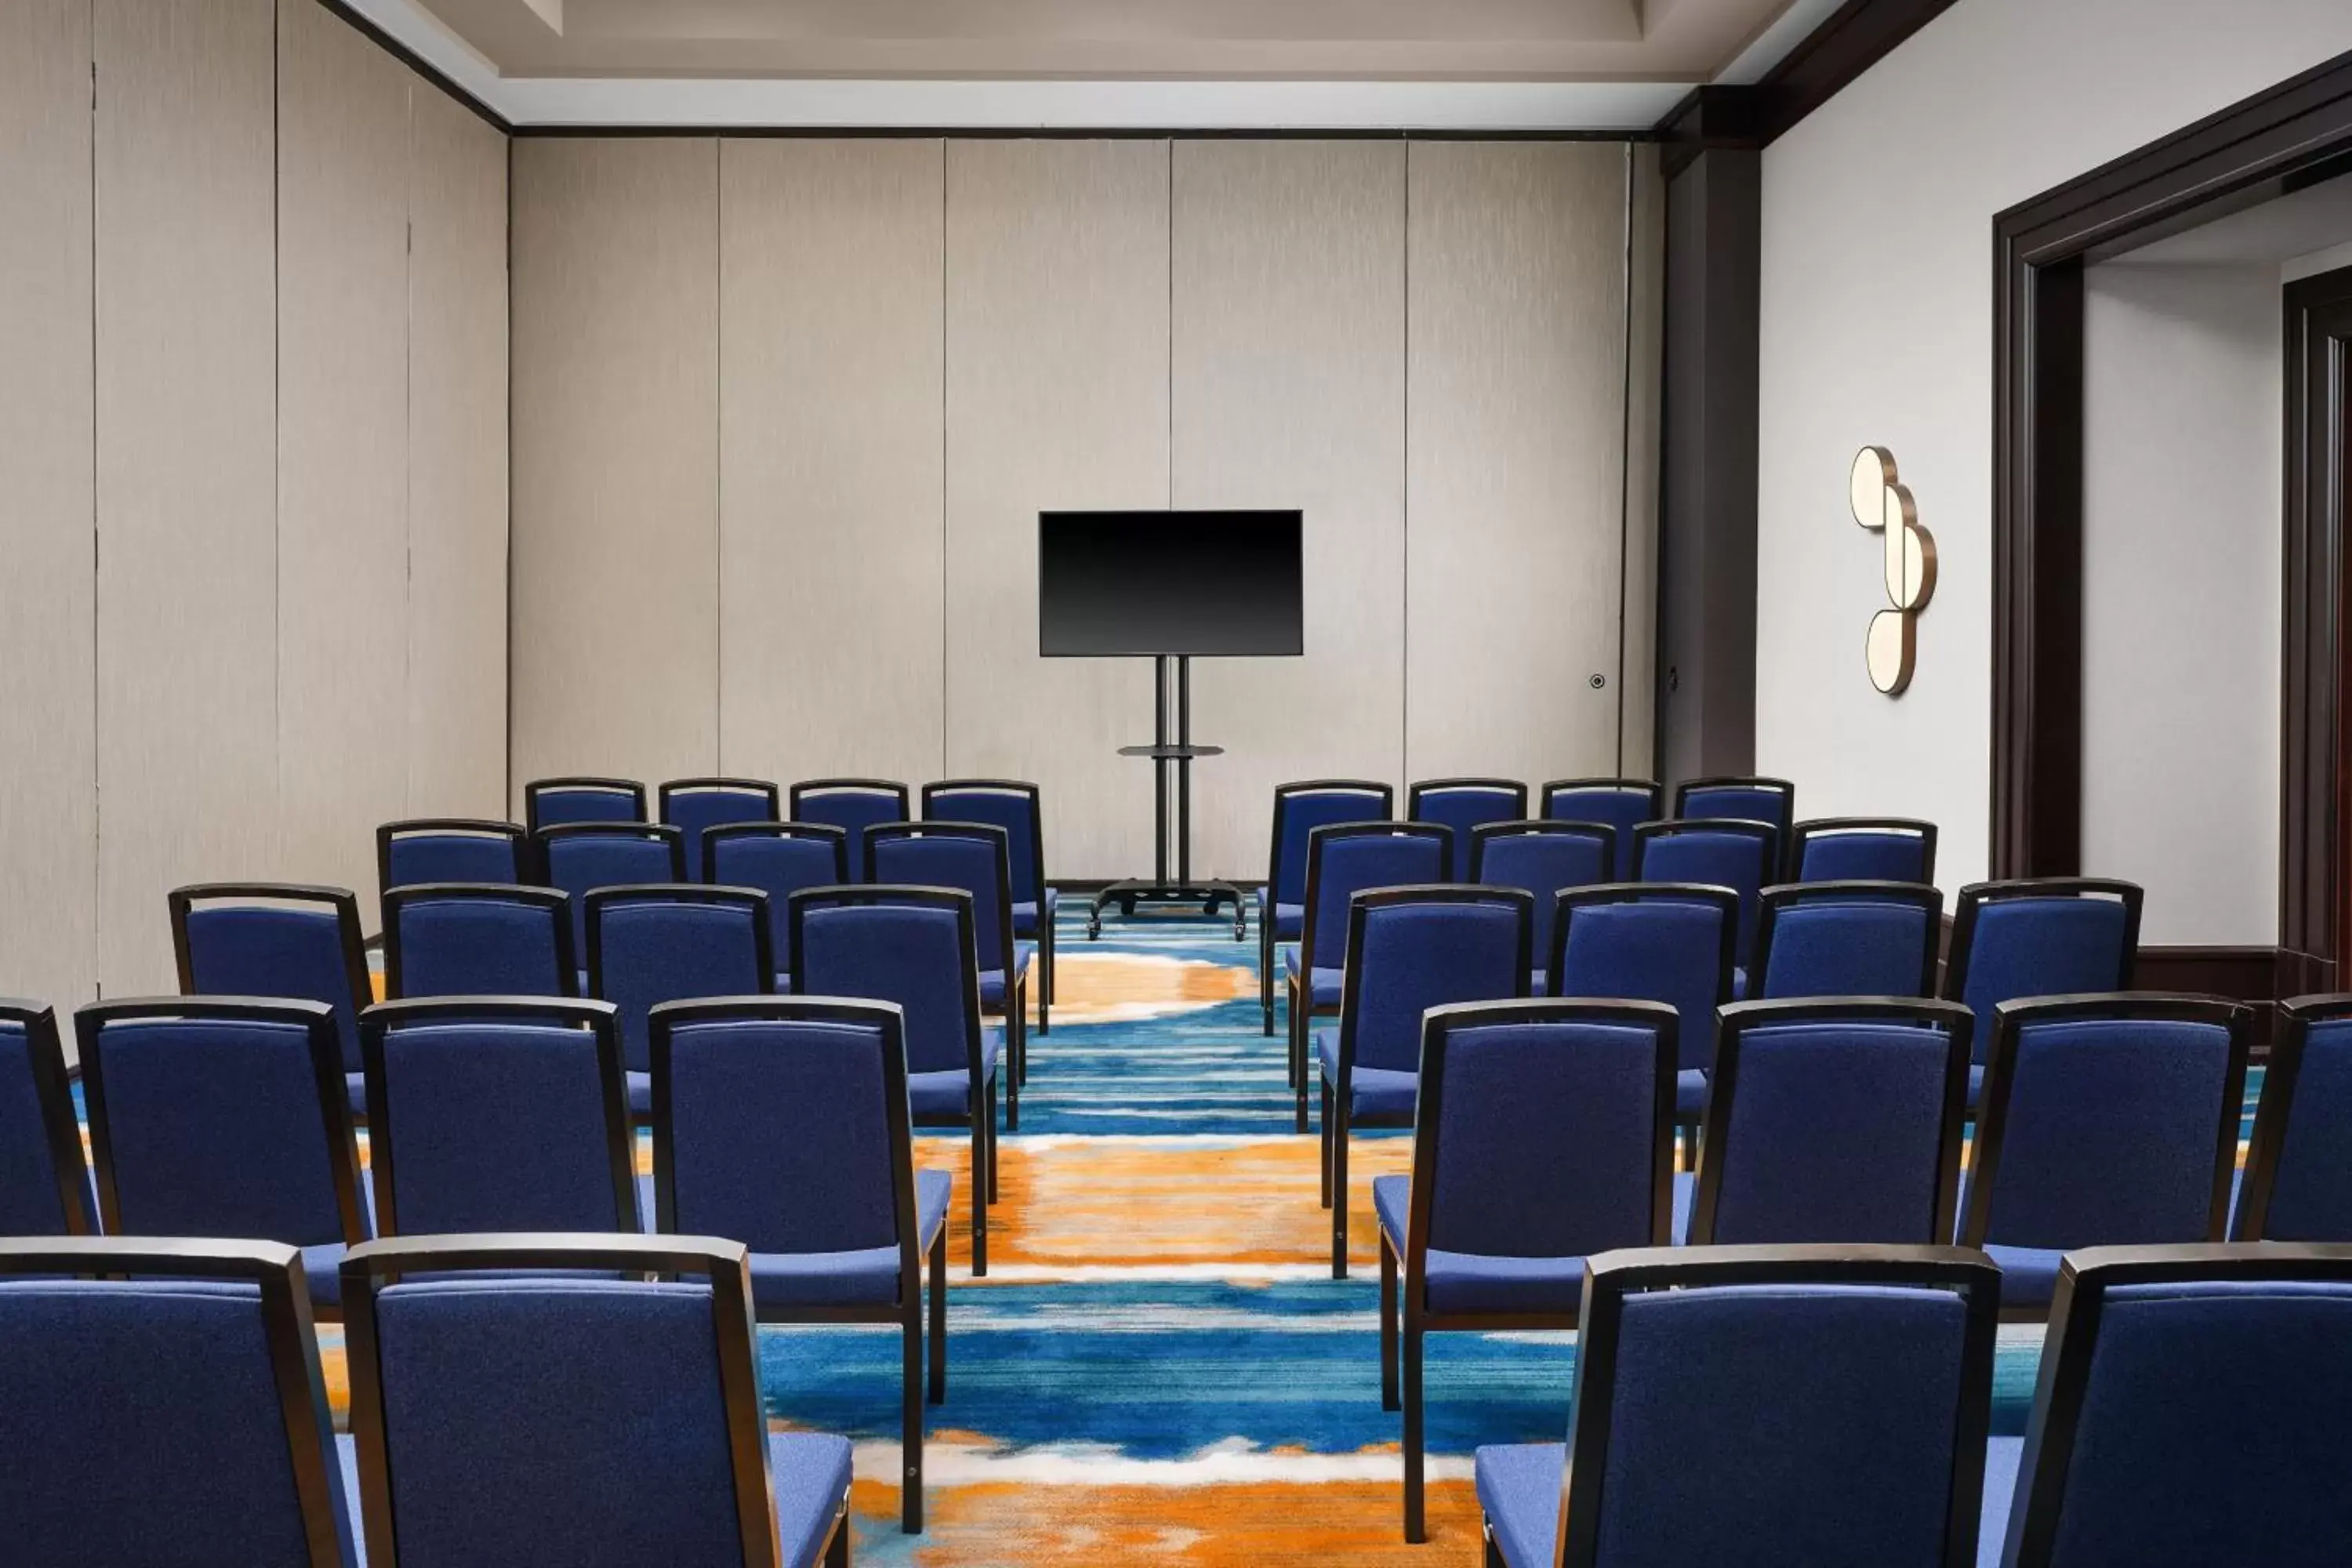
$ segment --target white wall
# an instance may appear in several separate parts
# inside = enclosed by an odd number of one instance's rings
[[[2282,336],[2279,269],[2275,265],[2168,266],[2119,263],[2087,269],[2085,296],[2083,870],[2132,879],[2148,889],[2142,936],[2151,943],[2272,944],[2277,929]]]
[[[2323,0],[1961,0],[1764,153],[1759,545],[1758,764],[1796,779],[1804,815],[1869,811],[1921,815],[1942,824],[1939,877],[1948,889],[1984,875],[1989,804],[1991,221],[1996,212],[2352,47],[2352,5]],[[1854,450],[1869,442],[1891,447],[1940,548],[1938,595],[1920,623],[1917,674],[1906,696],[1891,701],[1870,688],[1862,665],[1864,626],[1883,600],[1878,542],[1850,521],[1845,481]],[[2158,897],[2147,916],[2152,936],[2172,921]]]

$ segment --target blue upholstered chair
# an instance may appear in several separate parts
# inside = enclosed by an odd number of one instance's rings
[[[355,895],[343,889],[278,883],[215,883],[176,888],[168,896],[180,989],[186,995],[295,998],[322,1003],[331,1009],[344,1075],[348,1110],[358,1114],[365,1102],[356,1023],[359,1010],[374,1000]]]
[[[1942,929],[1940,890],[1931,885],[1855,881],[1788,884],[1765,889],[1761,895],[1756,960],[1746,993],[1756,1000],[1836,996],[1930,997],[1936,994]]]
[[[1416,1111],[1423,1015],[1431,1008],[1466,1003],[1528,998],[1532,897],[1522,889],[1433,885],[1383,888],[1358,893],[1349,907],[1342,1003],[1338,1026],[1315,1031],[1315,1053],[1321,1094],[1322,1204],[1332,1212],[1332,1278],[1347,1278],[1349,1149],[1352,1127],[1411,1127]]]
[[[776,998],[763,1001],[679,1002],[657,1007],[653,1018],[655,1187],[656,1226],[663,1232],[726,1237],[748,1246],[754,1309],[763,1323],[853,1322],[896,1325],[902,1331],[902,1526],[909,1534],[923,1530],[923,1260],[929,1258],[930,1401],[943,1401],[946,1372],[946,1218],[952,1189],[949,1172],[914,1168],[901,1011],[895,1005],[823,998]]]
[[[365,1011],[361,1021],[370,1101],[370,1171],[379,1236],[536,1231],[634,1232],[641,1229],[633,1139],[618,1024],[610,1003],[520,996],[385,1002]]]
[[[2042,879],[1975,884],[1961,889],[1955,906],[1941,994],[1969,1005],[1978,1016],[1970,1097],[1972,1110],[1980,1103],[1984,1065],[1994,1034],[1994,1010],[2002,1003],[2027,998],[2126,991],[2132,987],[2139,937],[2142,889],[2129,882],[2083,879]]]
[[[419,884],[388,889],[383,899],[386,998],[467,995],[574,996],[581,991],[582,971],[573,942],[572,896],[555,889],[490,884]]]
[[[864,833],[868,826],[907,821],[911,815],[908,790],[903,783],[881,780],[837,778],[804,781],[793,784],[789,795],[791,820],[839,826],[845,831],[846,854],[853,876],[859,875],[865,863]]]
[[[1310,831],[1304,887],[1307,900],[1300,942],[1278,949],[1286,994],[1291,1080],[1296,1095],[1295,1125],[1300,1134],[1308,1131],[1309,1045],[1315,1018],[1337,1016],[1340,1007],[1350,904],[1357,893],[1374,888],[1442,883],[1451,855],[1452,831],[1442,825],[1381,822],[1337,823]]]
[[[1953,1002],[1856,998],[1744,1002],[1721,1008],[1693,1203],[1676,1238],[1694,1246],[1817,1243],[1937,1245],[1949,1240],[1957,1222],[1972,1015]]]
[[[2082,1568],[2126,1563],[2140,1568],[2201,1568],[2233,1563],[2273,1568],[2334,1568],[2352,1556],[2352,1488],[2345,1483],[2346,1455],[2352,1454],[2352,1247],[2201,1246],[2100,1248],[2071,1254],[2063,1266],[2027,1436],[1992,1439],[1986,1461],[1986,1537],[1979,1562],[2009,1568]]]
[[[1661,819],[1664,815],[1663,785],[1654,781],[1640,779],[1568,779],[1547,782],[1540,790],[1541,816],[1549,820],[1608,826],[1613,830],[1615,851],[1620,858],[1629,858],[1633,829],[1643,822]],[[1630,875],[1630,859],[1619,858],[1610,868],[1609,879],[1622,879]]]
[[[1675,1121],[1695,1137],[1706,1098],[1717,1008],[1732,1000],[1733,957],[1738,930],[1738,898],[1727,889],[1695,885],[1613,884],[1566,891],[1559,896],[1547,974],[1552,996],[1623,998],[1663,1003],[1676,1009],[1679,1019]]]
[[[352,1430],[370,1568],[486,1568],[505,1563],[661,1564],[663,1568],[847,1568],[851,1445],[838,1436],[771,1430],[761,1401],[746,1249],[711,1237],[549,1235],[393,1238],[355,1250],[345,1265]]]
[[[788,907],[791,895],[809,888],[844,885],[854,879],[846,851],[846,834],[842,828],[820,824],[769,822],[728,824],[706,831],[708,880],[715,884],[757,889],[768,897],[772,954],[781,962],[789,952]],[[774,992],[784,994],[792,990],[791,975],[781,971],[775,976]]]
[[[1510,1568],[1622,1568],[1637,1564],[1738,1564],[1742,1568],[1970,1568],[1975,1563],[1996,1336],[1997,1272],[1981,1258],[1950,1247],[1800,1247],[1645,1249],[1592,1258],[1585,1289],[1569,1444],[1480,1448],[1474,1468],[1489,1563]]]
[[[1670,1238],[1675,1014],[1660,1004],[1540,1000],[1478,1003],[1432,1008],[1422,1026],[1419,1101],[1411,1176],[1379,1176],[1372,1184],[1381,1239],[1381,1342],[1384,1409],[1403,1408],[1405,1540],[1423,1540],[1423,1337],[1431,1331],[1576,1328],[1587,1256],[1625,1247],[1665,1246]]]
[[[631,1113],[642,1117],[652,1114],[648,1012],[664,1002],[770,994],[776,971],[765,895],[755,889],[712,885],[673,883],[593,889],[587,896],[587,955],[591,994],[616,1006]]]
[[[586,893],[600,887],[685,882],[683,834],[668,825],[585,823],[557,826],[537,833],[535,839],[549,885],[569,893],[573,928],[572,949],[582,963],[581,988],[586,992],[587,912]]]
[[[1003,828],[982,823],[931,822],[877,825],[866,830],[864,881],[958,889],[971,895],[982,1010],[1007,1032],[1006,1128],[1018,1130],[1019,1089],[1026,1080],[1025,1043],[1029,970],[1036,952],[1036,944],[1017,940],[1013,934],[1007,835]]]
[[[1388,784],[1368,781],[1317,780],[1283,784],[1275,789],[1267,880],[1259,897],[1260,950],[1259,974],[1264,1034],[1273,1035],[1276,1014],[1276,979],[1279,944],[1297,942],[1303,937],[1310,835],[1318,827],[1339,824],[1389,821],[1393,816],[1393,792]]]
[[[511,822],[467,818],[423,818],[383,823],[377,829],[377,864],[380,891],[423,883],[522,884],[537,879],[526,830]]]
[[[2158,1246],[2223,1239],[2227,1232],[2248,1052],[2246,1006],[2218,999],[2124,994],[2004,1003],[1998,1008],[1962,1214],[1959,1242],[1989,1252],[2001,1267],[2003,1307],[2013,1317],[2036,1320],[2049,1311],[2063,1252],[2095,1246]]]
[[[1036,944],[1038,952],[1038,1034],[1048,1034],[1055,990],[1055,924],[1059,894],[1045,879],[1042,805],[1038,785],[1020,781],[968,778],[928,783],[921,791],[922,815],[926,821],[959,821],[992,825],[1005,831],[1011,881],[1013,937]]]
[[[1531,974],[1532,994],[1544,994],[1549,986],[1541,966],[1549,957],[1559,891],[1609,883],[1615,858],[1615,831],[1607,825],[1537,820],[1484,825],[1472,830],[1467,880],[1480,886],[1519,888],[1529,892],[1533,900],[1530,948],[1536,968]]]
[[[1793,801],[1794,786],[1787,781],[1769,777],[1739,776],[1696,779],[1681,784],[1675,792],[1673,815],[1675,820],[1744,820],[1766,823],[1775,829],[1772,876],[1777,879],[1780,871],[1780,856],[1785,849],[1794,821]]]
[[[866,885],[805,890],[790,900],[791,971],[801,994],[896,1004],[902,1011],[910,1111],[917,1128],[970,1128],[971,1134],[971,1239],[973,1276],[986,1276],[987,1205],[996,1200],[997,1087],[1004,1046],[1003,1030],[987,1026],[982,1016],[971,896],[960,890],[924,887]]]
[[[1938,832],[1936,825],[1914,818],[1819,818],[1797,824],[1791,832],[1786,875],[1793,882],[1847,881],[1887,881],[1916,884],[1933,883]]]
[[[1476,827],[1492,823],[1524,821],[1528,816],[1528,787],[1521,782],[1502,779],[1450,778],[1415,782],[1408,787],[1406,817],[1412,821],[1443,824],[1454,831],[1454,847],[1442,880],[1459,883],[1475,879],[1469,868],[1472,834]]]
[[[1739,936],[1735,963],[1734,996],[1747,995],[1747,972],[1753,963],[1763,888],[1774,880],[1778,843],[1775,829],[1749,820],[1696,819],[1645,824],[1636,827],[1632,847],[1630,881],[1712,885],[1730,889],[1739,899]]]
[[[709,828],[733,824],[773,822],[781,816],[781,793],[773,782],[732,777],[702,777],[667,781],[657,786],[659,821],[679,828],[686,862],[686,881],[719,880],[709,875],[704,836]]]
[[[95,1205],[54,1011],[37,1003],[0,998],[0,1236],[81,1236],[97,1231]]]
[[[2266,1063],[2242,1196],[2236,1204],[2231,1235],[2237,1241],[2352,1242],[2352,995],[2299,997],[2284,1005]]]
[[[646,786],[638,781],[591,776],[568,776],[535,780],[525,785],[525,827],[534,838],[545,828],[573,824],[645,823],[647,819]]]
[[[9,1562],[45,1568],[131,1568],[131,1564],[236,1564],[239,1568],[345,1568],[355,1563],[353,1512],[338,1454],[299,1253],[288,1246],[260,1241],[74,1237],[0,1239],[0,1507]]]
[[[337,1307],[338,1265],[346,1248],[368,1239],[369,1223],[332,1011],[317,1001],[184,996],[101,1002],[78,1010],[76,1026],[100,1212],[106,1231],[115,1236],[260,1238],[300,1247],[315,1309]]]

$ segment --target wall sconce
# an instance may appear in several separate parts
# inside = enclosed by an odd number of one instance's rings
[[[1885,447],[1866,447],[1856,455],[1849,478],[1853,517],[1862,528],[1884,534],[1884,581],[1891,607],[1878,611],[1869,623],[1865,641],[1865,664],[1874,688],[1888,696],[1899,696],[1911,681],[1916,658],[1916,620],[1932,598],[1937,578],[1937,552],[1932,535],[1918,524],[1913,496],[1898,480],[1895,459]]]

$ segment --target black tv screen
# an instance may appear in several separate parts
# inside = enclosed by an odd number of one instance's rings
[[[1301,511],[1294,510],[1062,511],[1039,514],[1040,654],[1049,657],[1158,656],[1283,657],[1303,654]]]

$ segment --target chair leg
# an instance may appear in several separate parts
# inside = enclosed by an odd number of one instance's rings
[[[1274,982],[1275,947],[1273,940],[1273,921],[1262,916],[1259,963],[1260,994],[1263,1017],[1263,1034],[1269,1037],[1273,1035],[1276,1016]]]
[[[1301,1028],[1300,1004],[1297,985],[1286,975],[1284,983],[1286,1011],[1286,1046],[1288,1067],[1288,1082],[1295,1089],[1300,1087]]]
[[[1041,905],[1039,942],[1040,984],[1038,1011],[1038,1033],[1043,1037],[1050,1032],[1050,1007],[1055,998],[1055,954],[1054,921],[1043,917],[1044,911]]]
[[[947,1255],[946,1231],[943,1226],[930,1250],[929,1295],[929,1402],[943,1405],[947,1382],[947,1300],[946,1279]]]
[[[1399,1263],[1384,1229],[1381,1238],[1380,1314],[1380,1343],[1383,1410],[1394,1412],[1400,1408],[1397,1360],[1399,1349],[1397,1325]]]
[[[922,1327],[919,1310],[910,1307],[903,1335],[902,1394],[902,1531],[919,1535],[924,1529],[924,1411],[921,1393],[922,1352]]]
[[[852,1528],[845,1510],[837,1524],[835,1535],[828,1545],[824,1558],[825,1568],[851,1568]]]
[[[1349,1132],[1349,1121],[1345,1107],[1334,1094],[1330,1101],[1336,1113],[1327,1119],[1327,1137],[1330,1142],[1332,1172],[1332,1278],[1336,1280],[1348,1279],[1349,1208],[1348,1173]]]
[[[1404,1538],[1408,1543],[1420,1544],[1426,1539],[1423,1502],[1423,1332],[1415,1322],[1407,1321],[1402,1340],[1403,1466]]]
[[[1018,1131],[1020,1088],[1024,1074],[1022,1064],[1025,1055],[1025,994],[1023,987],[1014,985],[1008,988],[1007,1003],[1008,1058],[1003,1067],[1005,1087],[1005,1125],[1009,1130]]]
[[[1318,1146],[1320,1165],[1320,1204],[1326,1210],[1331,1207],[1333,1187],[1331,1139],[1332,1104],[1330,1085],[1327,1082],[1321,1085],[1321,1115],[1319,1121]]]
[[[1484,1536],[1484,1568],[1508,1568],[1505,1558],[1482,1518],[1482,1532]]]
[[[971,1222],[972,1275],[976,1278],[986,1276],[987,1208],[987,1190],[991,1181],[993,1092],[992,1086],[982,1114],[972,1130],[971,1145],[972,1217]]]
[[[997,1119],[997,1093],[995,1082],[992,1080],[987,1089],[987,1112],[986,1122],[988,1152],[986,1191],[986,1203],[992,1205],[999,1201],[998,1166],[1001,1149]]]

